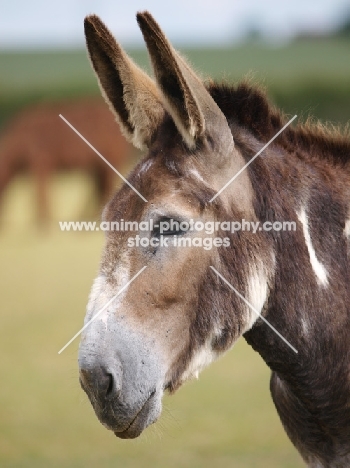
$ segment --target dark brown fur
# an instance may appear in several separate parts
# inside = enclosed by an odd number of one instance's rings
[[[217,265],[221,273],[241,291],[245,290],[245,265],[263,253],[267,246],[273,246],[278,261],[265,317],[300,351],[296,356],[265,324],[258,322],[244,337],[259,352],[272,370],[271,389],[275,404],[290,438],[307,460],[316,455],[328,465],[350,438],[349,382],[344,375],[344,362],[350,363],[348,336],[350,328],[347,291],[342,285],[350,283],[346,242],[343,234],[349,202],[349,185],[348,163],[350,156],[350,142],[344,137],[329,134],[321,125],[310,126],[301,124],[276,141],[248,169],[255,193],[255,210],[261,221],[289,220],[298,222],[296,213],[306,195],[310,197],[310,229],[315,248],[330,272],[330,286],[325,292],[318,292],[301,228],[295,232],[249,234],[237,233],[231,236],[232,249],[224,249]],[[240,301],[211,271],[202,280],[196,303],[196,313],[191,324],[189,345],[179,357],[169,389],[174,390],[180,385],[179,378],[194,352],[203,344],[216,322],[222,323],[222,334],[213,344],[213,348],[222,351],[228,349],[240,334],[240,324],[234,311],[238,310]],[[241,106],[226,108],[229,91],[227,87],[211,85],[210,92],[232,125],[235,142],[247,161],[285,122],[284,116],[269,105],[262,92],[243,85],[231,89],[231,102],[240,102]],[[196,154],[186,148],[170,118],[166,117],[156,136],[156,144],[148,157],[157,159],[168,172],[169,176],[156,176],[157,180],[177,178],[183,195],[197,203],[200,210],[215,208],[217,219],[241,219],[244,214],[236,211],[224,212],[218,203],[211,205],[208,200],[216,193],[193,179],[187,169],[190,160],[196,158]],[[147,197],[151,197],[155,188],[152,175],[139,178],[138,166],[128,179]],[[301,320],[304,316],[312,322],[312,330],[308,339],[301,335]],[[257,109],[261,109],[261,124],[258,130],[254,122]],[[123,192],[128,197],[129,189],[125,187],[118,195],[118,207],[122,204]],[[127,216],[126,211],[120,211],[119,217]],[[250,104],[245,111],[245,99]],[[135,210],[129,208],[130,214],[135,215]]]
[[[128,255],[131,271],[135,273],[146,263],[149,269],[136,286],[130,288],[126,302],[130,322],[134,321],[162,344],[164,354],[171,353],[170,367],[164,387],[174,391],[182,384],[184,374],[194,356],[206,347],[219,354],[228,349],[241,334],[262,357],[272,371],[271,392],[275,405],[288,435],[310,467],[345,467],[350,465],[350,386],[349,239],[346,235],[345,226],[350,217],[350,140],[338,130],[308,123],[287,128],[212,204],[211,199],[219,188],[262,148],[286,123],[286,117],[269,103],[263,92],[245,83],[235,86],[208,84],[209,94],[170,45],[150,14],[146,12],[137,16],[147,44],[166,110],[161,122],[150,128],[145,140],[149,150],[148,156],[133,171],[128,180],[150,201],[149,206],[160,207],[166,211],[175,193],[180,217],[183,206],[204,219],[226,220],[295,221],[298,230],[289,232],[262,232],[215,233],[230,236],[230,248],[220,248],[199,254],[195,249],[182,253],[174,263],[159,249],[125,249],[125,234],[109,234],[102,263],[102,273],[113,284],[123,252]],[[245,296],[250,295],[249,284],[254,267],[264,278],[268,290],[260,313],[299,351],[295,354],[260,318],[251,326],[247,320],[247,309],[239,298],[210,270],[212,265]],[[125,184],[105,209],[105,219],[111,220],[123,219],[140,221],[148,209],[137,195]],[[88,47],[94,51],[95,70],[107,62],[112,63],[113,56],[106,58],[106,44],[99,45],[99,30],[106,28],[98,18],[88,17]],[[312,265],[300,215],[301,210],[307,210],[308,228],[317,257],[328,274],[328,284],[319,284],[317,273]],[[107,80],[105,90],[111,102],[114,93],[113,83]],[[110,47],[111,54],[119,54],[118,47]],[[118,98],[115,112],[123,112]],[[126,100],[123,84],[117,87]],[[193,175],[194,168],[200,177]],[[116,315],[125,313],[118,309]]]
[[[349,331],[350,323],[348,290],[346,285],[350,285],[349,260],[344,232],[345,220],[349,218],[350,180],[349,168],[350,154],[350,141],[337,130],[331,131],[321,125],[299,124],[297,128],[288,128],[265,153],[248,168],[256,196],[255,207],[261,221],[286,219],[297,221],[295,212],[309,196],[309,220],[311,234],[315,248],[330,273],[330,287],[325,291],[318,291],[311,269],[303,235],[300,229],[295,233],[268,234],[266,241],[275,245],[277,265],[266,317],[299,349],[298,357],[289,352],[268,327],[258,323],[245,335],[246,339],[262,356],[272,370],[271,389],[274,401],[288,434],[307,460],[316,457],[328,466],[344,466],[350,454],[345,447],[350,439],[349,375],[350,371]],[[264,144],[287,122],[282,113],[273,108],[261,91],[242,84],[235,88],[213,85],[208,89],[233,126],[234,139],[247,160],[255,154],[257,147],[253,137]],[[237,271],[232,272],[232,266],[237,264],[237,258],[227,258],[234,254],[230,251],[224,251],[223,263],[227,265],[226,278],[230,277],[237,285]],[[310,334],[306,339],[300,333],[302,317],[312,321]],[[340,464],[332,465],[337,457],[345,459]]]

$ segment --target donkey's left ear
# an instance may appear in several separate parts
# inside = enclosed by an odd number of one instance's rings
[[[206,136],[210,136],[225,153],[233,144],[233,139],[226,118],[209,93],[202,82],[181,56],[175,51],[150,13],[144,12],[137,14],[137,20],[145,40],[154,70],[156,80],[164,98],[164,105],[172,117],[178,129],[189,148],[194,148],[197,142]]]

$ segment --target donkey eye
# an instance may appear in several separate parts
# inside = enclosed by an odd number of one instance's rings
[[[172,218],[162,218],[154,224],[154,229],[152,234],[154,237],[167,236],[177,236],[185,234],[189,229],[186,224],[182,221]]]

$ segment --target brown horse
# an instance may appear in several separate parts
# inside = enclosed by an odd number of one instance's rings
[[[262,92],[245,84],[235,87],[211,84],[206,87],[171,45],[150,14],[146,12],[136,15],[153,64],[156,83],[143,73],[123,51],[98,17],[90,15],[85,22],[85,32],[91,60],[103,90],[124,132],[135,145],[148,148],[148,154],[127,179],[147,200],[147,204],[127,184],[106,204],[104,222],[130,221],[154,224],[150,230],[138,229],[139,242],[130,242],[130,231],[108,231],[100,272],[91,291],[79,352],[80,381],[100,421],[120,438],[135,438],[160,416],[163,391],[172,392],[231,347],[242,334],[272,370],[271,385],[272,398],[287,433],[309,467],[350,467],[350,315],[349,310],[350,142],[337,131],[303,124],[288,128],[264,150],[263,154],[242,171],[247,164],[285,124],[285,117],[270,105]],[[296,231],[266,230],[227,232],[226,223],[243,221],[275,223],[285,219],[295,223]],[[214,220],[215,231],[209,234],[195,227]],[[219,190],[240,170],[240,175],[217,196]],[[199,248],[209,236],[213,248]],[[217,241],[227,237],[230,245]],[[195,219],[194,229],[188,228]]]
[[[67,125],[59,118],[59,114],[63,115],[110,163],[120,170],[130,157],[130,146],[115,125],[113,117],[100,97],[63,102],[50,102],[39,104],[21,111],[7,127],[2,135],[0,142],[0,198],[11,179],[19,172],[24,170],[36,178],[38,214],[40,221],[46,221],[49,215],[48,202],[48,189],[47,185],[50,177],[55,172],[63,170],[82,170],[87,172],[94,178],[100,205],[106,202],[115,187],[115,174]]]

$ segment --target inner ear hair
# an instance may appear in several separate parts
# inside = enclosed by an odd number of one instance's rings
[[[157,88],[153,80],[134,63],[116,41],[113,36],[98,16],[92,15],[85,18],[84,26],[87,46],[92,65],[98,78],[102,93],[120,125],[122,131],[126,138],[136,146],[143,149],[149,145],[153,135],[164,115],[164,108]]]
[[[118,67],[116,67],[113,58],[116,58],[120,53],[120,48],[110,32],[97,15],[92,15],[85,18],[84,25],[86,42],[91,62],[97,76],[103,94],[106,100],[112,107],[113,113],[117,113],[118,120],[121,125],[126,127],[127,132],[131,135],[134,129],[128,118],[128,113],[123,98],[124,91]]]

